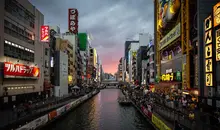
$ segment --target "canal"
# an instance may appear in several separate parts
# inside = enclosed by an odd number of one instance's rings
[[[54,122],[43,128],[41,129],[44,130],[154,130],[153,128],[139,112],[132,106],[120,106],[117,101],[117,98],[121,95],[122,95],[121,91],[118,89],[105,89],[100,91],[100,93],[95,96],[84,103],[66,115]]]

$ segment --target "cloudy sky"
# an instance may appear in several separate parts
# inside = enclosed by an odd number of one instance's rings
[[[115,73],[117,69],[117,65],[119,61],[120,57],[123,57],[124,51],[124,43],[126,39],[137,39],[139,32],[148,32],[153,35],[153,0],[29,0],[32,4],[36,6],[44,15],[45,24],[54,25],[59,25],[62,32],[67,31],[68,25],[68,8],[77,8],[79,12],[79,32],[90,32],[93,38],[92,46],[96,48],[101,60],[105,72]]]

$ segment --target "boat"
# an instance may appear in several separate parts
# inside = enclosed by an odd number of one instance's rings
[[[118,98],[118,103],[121,105],[131,105],[131,102],[129,98],[127,97],[120,97],[122,98]]]

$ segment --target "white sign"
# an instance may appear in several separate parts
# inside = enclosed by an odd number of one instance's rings
[[[65,111],[65,106],[64,106],[62,107],[61,107],[56,110],[57,112],[57,116],[58,116],[62,115]]]

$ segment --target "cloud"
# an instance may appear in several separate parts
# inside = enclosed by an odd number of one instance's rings
[[[92,46],[96,48],[101,59],[105,70],[105,66],[108,66],[108,72],[114,73],[117,67],[117,63],[124,53],[124,43],[127,38],[136,39],[139,32],[148,32],[153,35],[153,31],[154,27],[153,22],[154,17],[153,0],[61,0],[55,0],[51,1],[47,0],[31,0],[29,1],[37,7],[44,15],[45,19],[45,24],[55,25],[59,25],[61,27],[61,31],[64,32],[67,30],[68,25],[67,16],[68,12],[68,8],[77,8],[79,12],[79,31],[91,33],[93,37]],[[108,56],[111,60],[106,60]],[[112,67],[114,69],[109,69]]]

